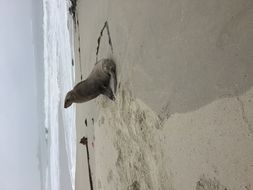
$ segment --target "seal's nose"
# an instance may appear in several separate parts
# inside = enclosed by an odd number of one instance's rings
[[[65,100],[64,107],[65,108],[67,108],[71,106],[72,104],[72,102],[67,100]]]
[[[64,104],[64,108],[67,108],[66,101]]]

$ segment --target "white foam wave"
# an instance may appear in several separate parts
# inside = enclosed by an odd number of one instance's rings
[[[60,181],[59,138],[59,131],[64,129],[65,133],[66,150],[68,157],[68,166],[71,179],[72,189],[74,190],[75,178],[76,145],[75,122],[75,106],[68,109],[63,108],[64,97],[67,91],[72,88],[74,81],[74,69],[71,63],[72,61],[72,56],[70,34],[68,27],[68,6],[66,1],[58,0],[43,0],[44,20],[44,59],[45,81],[45,126],[48,130],[49,154],[49,160],[46,179],[46,190],[59,190],[61,181]]]

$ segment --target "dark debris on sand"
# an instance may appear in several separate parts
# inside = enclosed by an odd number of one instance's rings
[[[71,4],[71,6],[69,8],[69,12],[72,16],[73,20],[76,21],[76,15],[77,1],[79,0],[70,0]]]
[[[81,58],[81,51],[80,44],[81,38],[80,40],[79,24],[77,9],[78,0],[69,0],[71,4],[71,6],[69,8],[69,14],[71,15],[74,22],[74,27],[75,31],[79,32],[78,33],[78,40],[79,46],[78,50],[79,54],[79,61],[81,76],[80,76],[81,78],[81,82],[83,78],[82,72],[81,61],[82,63]],[[74,63],[72,60],[72,64],[74,67]]]
[[[90,188],[92,190],[93,190],[93,183],[91,171],[90,162],[89,151],[88,142],[88,138],[84,137],[80,140],[80,143],[86,146],[87,156],[88,166],[89,174]]]

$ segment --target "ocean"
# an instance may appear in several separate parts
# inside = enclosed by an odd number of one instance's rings
[[[75,189],[75,173],[76,151],[75,106],[73,105],[67,109],[64,109],[64,99],[67,92],[73,87],[75,78],[75,69],[71,62],[74,61],[73,40],[74,36],[73,32],[74,24],[68,10],[71,2],[59,0],[43,0],[43,20],[44,42],[44,108],[45,124],[44,137],[45,137],[44,156],[46,161],[41,173],[43,181],[42,189],[49,190],[64,190]]]

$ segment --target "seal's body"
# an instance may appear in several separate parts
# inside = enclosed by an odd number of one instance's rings
[[[75,86],[72,90],[67,93],[64,106],[65,108],[69,107],[72,103],[79,103],[86,102],[95,98],[101,94],[105,95],[106,96],[112,100],[116,100],[115,99],[110,83],[111,79],[114,83],[113,84],[114,92],[116,92],[117,81],[116,74],[116,65],[113,60],[109,59],[102,59],[96,63],[91,73],[86,80],[82,81]]]

